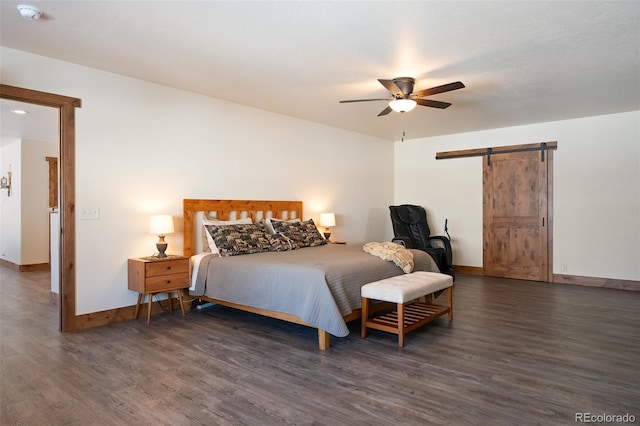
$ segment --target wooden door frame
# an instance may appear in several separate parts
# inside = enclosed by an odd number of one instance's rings
[[[547,152],[547,157],[546,161],[548,161],[547,168],[547,227],[548,225],[547,234],[548,232],[547,241],[547,264],[548,270],[547,277],[547,282],[554,282],[553,263],[553,227],[554,223],[553,216],[553,177],[554,161],[553,163],[554,155],[552,150]]]
[[[56,108],[59,110],[60,178],[60,192],[59,209],[61,229],[60,234],[60,331],[72,331],[77,329],[76,312],[76,279],[75,256],[75,108],[81,108],[81,99],[0,84],[0,98]]]

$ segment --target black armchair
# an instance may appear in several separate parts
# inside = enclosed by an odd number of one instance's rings
[[[426,211],[422,206],[404,204],[402,205],[389,207],[394,234],[394,242],[401,244],[408,248],[418,249],[427,252],[434,260],[441,272],[450,275],[455,279],[454,273],[452,269],[452,251],[450,241],[446,236],[431,236],[428,224]]]

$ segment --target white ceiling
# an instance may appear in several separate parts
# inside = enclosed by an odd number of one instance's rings
[[[376,117],[387,104],[380,102],[338,104],[339,99],[385,98],[389,94],[376,80],[405,76],[416,77],[416,90],[461,80],[467,88],[430,97],[454,104],[446,110],[419,107],[405,115],[407,139],[636,110],[640,110],[640,2],[634,1],[265,1],[1,1],[0,42],[5,46],[166,85],[390,140],[400,139],[402,128],[400,113]],[[22,20],[15,6],[20,3],[31,3],[44,11],[45,17],[38,21]]]
[[[3,145],[17,139],[28,139],[38,141],[54,142],[59,140],[59,111],[55,108],[42,106],[1,99],[0,102],[0,119],[2,142]],[[14,114],[13,110],[22,110],[28,113],[25,115]]]

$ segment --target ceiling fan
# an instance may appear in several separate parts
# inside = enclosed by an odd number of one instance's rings
[[[463,83],[459,81],[414,92],[415,79],[410,77],[399,77],[391,80],[379,79],[377,80],[394,96],[391,98],[344,100],[338,102],[343,103],[363,102],[372,101],[389,101],[389,105],[377,115],[382,116],[389,114],[392,111],[404,113],[410,111],[418,105],[442,109],[449,107],[451,103],[421,98],[432,95],[460,89],[466,87]]]

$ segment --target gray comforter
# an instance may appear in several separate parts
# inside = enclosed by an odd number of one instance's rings
[[[225,301],[294,315],[306,322],[339,337],[345,337],[350,333],[342,317],[361,307],[360,287],[367,283],[402,274],[402,270],[393,263],[364,252],[360,244],[348,245],[329,244],[321,246],[304,248],[285,252],[268,252],[220,258],[216,255],[205,256],[199,265],[195,289],[189,293],[196,296],[205,296]],[[437,267],[429,255],[419,250],[412,250],[415,264],[414,270],[439,272]]]

